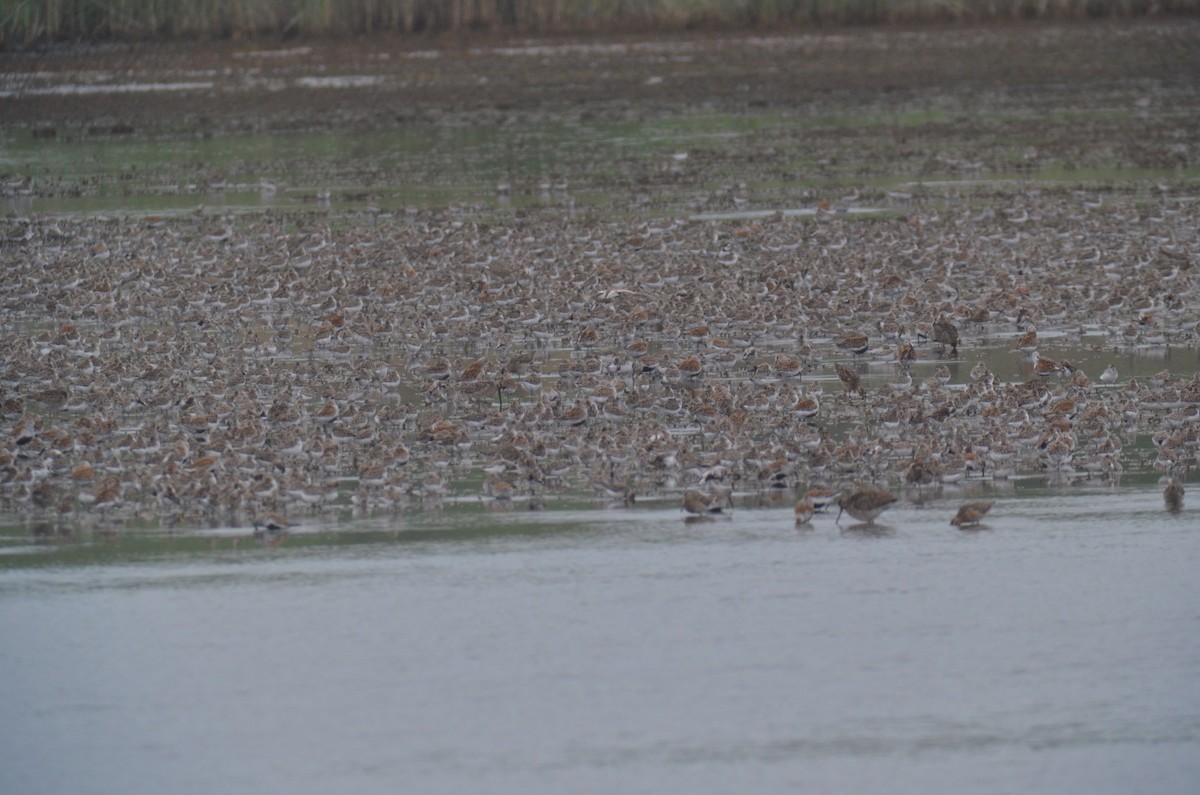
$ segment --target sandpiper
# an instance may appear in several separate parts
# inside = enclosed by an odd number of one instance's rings
[[[840,517],[843,512],[860,521],[870,524],[885,510],[899,499],[892,493],[871,488],[865,488],[843,495],[838,499],[839,513],[836,521],[840,523]]]
[[[1054,374],[1063,372],[1064,368],[1064,364],[1049,358],[1038,355],[1035,361],[1033,369],[1035,375],[1045,377]]]
[[[818,414],[820,410],[819,400],[815,396],[807,395],[802,395],[793,404],[791,408],[792,413],[797,417],[801,419],[806,420]]]
[[[1163,491],[1164,502],[1167,510],[1172,513],[1179,513],[1183,509],[1184,489],[1181,480],[1177,477],[1171,477]]]
[[[799,360],[783,353],[776,354],[774,362],[774,367],[776,374],[785,379],[793,378],[801,374],[803,366]]]
[[[1038,347],[1038,338],[1036,328],[1031,325],[1019,338],[1017,344],[1017,349],[1024,353],[1030,354],[1036,351]]]
[[[932,329],[932,337],[933,341],[944,346],[950,346],[952,352],[957,354],[957,347],[959,340],[959,332],[957,326],[944,316],[940,316],[934,321]]]
[[[859,333],[853,333],[845,336],[836,343],[838,347],[849,351],[856,356],[866,352],[869,346],[869,339],[867,335]]]
[[[993,506],[994,501],[973,501],[963,504],[949,524],[960,528],[978,527],[982,519]]]
[[[684,492],[682,508],[690,514],[699,515],[719,514],[723,512],[723,502],[728,498],[723,495],[714,493],[705,493],[694,489],[690,489]]]
[[[847,393],[852,393],[856,392],[865,397],[865,390],[861,385],[859,374],[854,370],[844,365],[839,362],[835,362],[835,371],[839,379],[843,385]]]
[[[815,512],[823,512],[827,507],[835,498],[835,493],[829,488],[817,486],[809,488],[805,494],[804,499],[812,504]]]

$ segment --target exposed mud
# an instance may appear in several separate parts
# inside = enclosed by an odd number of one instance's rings
[[[1057,164],[1069,167],[1176,167],[1194,162],[1200,107],[1200,27],[1194,19],[1151,22],[902,30],[850,30],[610,41],[439,41],[384,39],[268,46],[176,44],[72,48],[1,56],[2,128],[60,140],[232,135],[253,132],[384,130],[413,125],[530,125],[633,122],[707,114],[781,115],[797,119],[796,137],[765,141],[737,156],[739,166],[769,168],[772,148],[800,146],[831,168],[844,163],[847,174],[885,174],[946,157],[992,170]],[[1024,158],[1027,147],[1037,148],[1037,163]]]

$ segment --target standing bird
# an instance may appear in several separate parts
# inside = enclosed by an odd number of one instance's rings
[[[478,380],[483,374],[488,362],[486,358],[480,358],[470,362],[459,374],[457,379],[461,382],[469,382]]]
[[[791,407],[792,413],[800,419],[805,420],[817,415],[820,410],[820,406],[818,398],[814,395],[801,395]]]
[[[1171,477],[1163,492],[1164,501],[1166,509],[1171,513],[1178,513],[1182,510],[1184,497],[1184,489],[1181,480],[1177,477]]]
[[[728,498],[718,494],[707,494],[697,490],[687,490],[684,494],[682,508],[690,514],[699,515],[721,514],[723,510],[723,501]]]
[[[794,507],[795,525],[800,526],[809,523],[815,511],[814,503],[807,498],[802,498],[796,502]]]
[[[680,373],[689,379],[695,379],[703,373],[703,364],[698,356],[690,354],[681,359],[677,364]]]
[[[978,527],[982,519],[994,505],[994,501],[976,501],[963,504],[950,522],[951,525],[961,528]]]
[[[1102,382],[1106,383],[1110,383],[1118,379],[1118,372],[1114,364],[1110,363],[1099,377]]]
[[[1036,328],[1032,325],[1018,338],[1017,349],[1022,352],[1029,354],[1035,352],[1038,347],[1038,340]]]
[[[802,361],[782,353],[776,355],[774,362],[774,368],[777,375],[786,380],[801,375],[803,368]]]
[[[589,417],[588,409],[585,402],[577,400],[573,405],[559,414],[557,418],[559,423],[565,426],[577,426],[581,425],[587,421]]]
[[[808,489],[803,500],[811,503],[815,512],[823,512],[835,496],[834,492],[828,488],[817,486]]]
[[[958,327],[943,315],[934,320],[932,331],[932,337],[933,341],[944,346],[949,345],[953,354],[957,354],[957,347],[959,340],[959,334]]]
[[[853,333],[845,336],[836,343],[837,347],[849,351],[856,356],[866,352],[869,346],[869,339],[867,335],[859,333]]]
[[[1055,360],[1035,354],[1036,358],[1033,369],[1034,374],[1042,377],[1046,377],[1052,374],[1061,374],[1064,369],[1064,363],[1056,362]]]
[[[859,374],[854,370],[844,365],[839,362],[835,362],[835,370],[838,377],[848,393],[858,392],[860,395],[865,397],[865,389],[862,388]]]
[[[843,495],[838,499],[839,513],[836,522],[840,524],[840,518],[843,512],[848,513],[851,517],[872,525],[876,517],[899,499],[891,493],[870,488],[866,488]]]

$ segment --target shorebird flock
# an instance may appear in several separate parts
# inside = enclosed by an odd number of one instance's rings
[[[495,218],[462,207],[407,212],[337,227],[321,216],[6,219],[0,244],[0,510],[10,516],[121,525],[136,519],[172,524],[285,525],[285,517],[433,510],[448,500],[478,499],[491,508],[538,507],[562,495],[589,496],[603,506],[659,499],[697,514],[722,511],[747,494],[798,495],[797,520],[836,497],[842,510],[870,521],[883,509],[849,495],[887,489],[900,494],[1036,475],[1066,482],[1152,469],[1174,484],[1167,505],[1177,506],[1200,449],[1200,374],[1165,370],[1142,380],[1078,368],[1060,350],[1087,345],[1128,358],[1148,349],[1200,349],[1200,222],[1195,201],[1150,188],[1139,195],[1041,190],[1011,197],[1008,206],[915,208],[900,217],[857,222],[831,210],[811,220],[774,216],[751,221],[577,219],[555,209]],[[954,522],[974,526],[988,509],[977,502]],[[984,360],[1009,362],[1022,377],[998,377]]]

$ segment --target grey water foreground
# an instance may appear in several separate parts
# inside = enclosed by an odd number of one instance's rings
[[[0,579],[0,667],[3,672],[0,788],[7,792],[275,792],[380,791],[399,784],[414,791],[721,792],[749,784],[770,791],[1191,793],[1200,777],[1199,641],[1194,630],[1200,536],[1186,516],[1166,514],[1157,490],[1002,499],[978,531],[950,528],[951,500],[898,504],[870,528],[818,514],[806,528],[794,528],[788,507],[736,510],[725,520],[684,523],[677,512],[652,510],[516,513],[456,522],[457,534],[439,534],[436,516],[408,535],[297,547],[258,547],[158,554],[130,562],[9,570]]]

